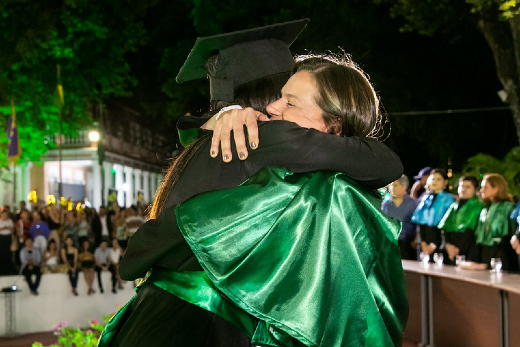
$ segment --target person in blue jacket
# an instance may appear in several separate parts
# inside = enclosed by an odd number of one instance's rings
[[[427,182],[427,192],[422,197],[412,217],[412,222],[417,223],[419,227],[421,239],[421,250],[423,253],[430,254],[441,252],[442,238],[442,234],[438,226],[450,206],[455,200],[454,196],[445,190],[448,184],[448,178],[445,171],[437,168],[431,172]]]

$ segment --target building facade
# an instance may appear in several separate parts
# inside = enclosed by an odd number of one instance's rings
[[[42,157],[40,163],[27,163],[6,169],[0,174],[0,193],[3,198],[3,204],[13,205],[14,202],[27,201],[28,192],[36,189],[40,205],[46,203],[47,196],[54,195],[56,199],[60,198],[60,180],[62,196],[67,199],[71,198],[75,202],[86,201],[97,209],[102,205],[107,205],[115,198],[120,206],[127,206],[150,203],[162,179],[162,172],[171,156],[172,143],[168,143],[165,137],[155,133],[140,122],[134,111],[119,105],[115,111],[106,112],[93,127],[79,132],[77,137],[54,137],[54,143],[61,143],[61,155],[59,149],[51,150]],[[92,141],[89,137],[90,131],[99,131],[99,141]],[[104,151],[97,150],[100,144],[104,145]]]

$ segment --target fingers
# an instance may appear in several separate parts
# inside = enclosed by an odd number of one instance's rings
[[[228,115],[238,110],[232,110],[234,111],[224,113],[221,115],[221,119],[217,120],[217,124],[220,120],[222,125],[220,133],[220,143],[222,152],[223,162],[230,162],[232,159],[231,147],[230,143],[231,131],[233,128],[232,119]]]
[[[219,152],[219,148],[221,137],[222,122],[220,119],[215,122],[215,126],[212,137],[212,142],[210,150],[210,153],[211,157],[215,158],[218,154]]]
[[[231,130],[233,132],[238,156],[240,160],[245,160],[248,156],[248,151],[246,143],[246,139],[243,126],[246,125],[248,132],[248,139],[250,148],[254,149],[258,148],[259,142],[257,120],[270,121],[267,116],[250,108],[239,110],[235,109],[224,112],[219,117],[214,123],[214,128],[211,145],[210,154],[212,158],[218,155],[220,145],[224,162],[228,162],[232,160],[231,143]]]
[[[241,118],[236,116],[237,110],[232,111],[236,114],[232,114],[232,118],[233,120],[232,125],[234,134],[234,138],[239,159],[244,160],[247,158],[248,154],[244,132],[243,127],[243,122]],[[256,126],[256,122],[254,120],[255,124]],[[247,116],[246,119],[247,122]]]
[[[257,117],[262,114],[251,109],[251,112],[250,112],[246,114],[245,123],[247,128],[249,144],[250,148],[254,150],[254,149],[258,148],[259,142]]]

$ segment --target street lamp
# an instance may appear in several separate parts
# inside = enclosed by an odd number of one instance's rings
[[[93,130],[89,132],[89,140],[92,142],[97,143],[98,165],[100,166],[101,182],[101,205],[104,206],[105,204],[104,194],[105,186],[104,177],[105,175],[103,163],[105,158],[105,150],[104,127],[104,123],[101,102],[99,105],[99,117],[98,130]]]
[[[89,135],[89,140],[92,142],[98,142],[100,138],[100,135],[98,131],[94,130],[92,131],[90,131],[88,137]]]

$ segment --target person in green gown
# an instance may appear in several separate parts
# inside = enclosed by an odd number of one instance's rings
[[[100,346],[160,345],[160,337],[169,338],[168,345],[215,346],[245,346],[250,344],[276,346],[327,346],[400,345],[408,313],[403,274],[397,243],[400,223],[385,216],[380,210],[380,201],[364,186],[347,178],[332,167],[327,171],[305,170],[300,163],[322,161],[328,155],[327,148],[313,153],[320,145],[319,136],[334,148],[336,140],[352,139],[360,151],[371,148],[370,142],[358,141],[355,137],[364,138],[373,132],[380,118],[377,96],[364,74],[351,62],[337,62],[321,58],[314,58],[298,64],[293,75],[282,91],[282,98],[271,105],[272,120],[259,127],[259,132],[268,126],[274,132],[278,126],[284,128],[288,139],[303,131],[306,142],[301,136],[297,148],[304,146],[308,149],[287,162],[293,168],[254,168],[247,163],[260,155],[262,146],[267,147],[262,155],[291,150],[290,146],[277,148],[262,138],[262,145],[236,167],[238,172],[226,171],[226,166],[218,166],[225,174],[210,182],[224,186],[245,177],[236,188],[201,194],[184,202],[183,187],[195,187],[195,174],[214,166],[219,159],[209,159],[209,146],[203,145],[194,150],[182,175],[167,175],[154,204],[154,219],[144,224],[129,241],[129,246],[121,265],[121,276],[126,279],[138,277],[151,268],[146,280],[138,289],[137,294],[109,323],[100,341]],[[236,326],[247,338],[227,336],[224,342],[207,339],[211,323],[195,320],[203,311],[212,313]],[[339,109],[326,108],[327,119],[317,94],[323,92]],[[315,83],[324,76],[332,76],[333,83]],[[337,88],[349,80],[347,89]],[[372,147],[365,159],[376,153]],[[341,137],[344,128],[350,137]],[[369,177],[368,182],[376,182],[375,177]]]
[[[507,182],[502,175],[495,173],[485,175],[481,184],[481,197],[484,201],[486,205],[480,215],[476,230],[476,242],[481,248],[480,263],[490,264],[491,258],[501,258],[502,262],[502,269],[510,271],[519,271],[519,266],[515,251],[512,248],[510,241],[515,231],[515,221],[511,220],[510,216],[514,208],[510,194],[508,192],[508,186]]]
[[[475,176],[462,176],[458,181],[458,192],[459,200],[453,203],[446,213],[437,228],[444,230],[446,246],[445,247],[449,261],[444,263],[455,264],[455,257],[458,255],[464,255],[467,261],[478,262],[480,258],[479,249],[476,243],[475,231],[477,224],[483,205],[479,200],[477,194],[479,183]]]

